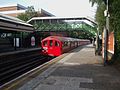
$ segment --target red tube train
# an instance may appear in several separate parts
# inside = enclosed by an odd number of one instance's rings
[[[89,44],[91,42],[88,40],[78,39],[66,37],[56,36],[50,36],[46,38],[41,41],[41,45],[43,50],[42,49],[42,54],[52,56],[58,56],[66,52],[67,52],[72,49],[81,45]]]

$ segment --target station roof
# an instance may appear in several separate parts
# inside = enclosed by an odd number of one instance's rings
[[[16,3],[12,4],[0,5],[0,8],[11,7],[15,6],[16,7],[20,7],[20,9],[26,9],[28,8],[24,6]]]
[[[5,15],[1,14],[0,15],[0,29],[7,30],[17,31],[28,32],[32,32],[33,30],[33,26],[30,24],[26,23],[23,21],[17,18]]]
[[[93,20],[88,17],[33,17],[33,18],[26,22],[28,22],[28,23],[35,20],[87,20],[91,22],[96,25],[98,24]]]
[[[44,15],[45,13],[46,16],[50,16],[51,17],[56,16],[52,14],[45,10],[41,8],[40,11],[40,13]]]

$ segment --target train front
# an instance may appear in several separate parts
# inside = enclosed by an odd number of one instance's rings
[[[55,37],[52,36],[50,36],[42,40],[41,44],[43,45],[41,45],[43,50],[42,51],[43,56],[44,55],[53,56],[57,56],[61,55],[61,49],[62,51],[61,46],[61,42],[56,38],[58,37],[53,36]]]

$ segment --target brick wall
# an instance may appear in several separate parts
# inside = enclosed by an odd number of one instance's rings
[[[12,6],[10,7],[0,7],[0,11],[8,11],[17,10],[17,7],[16,6]]]

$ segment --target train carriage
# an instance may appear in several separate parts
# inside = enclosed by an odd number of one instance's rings
[[[41,44],[42,48],[43,48],[42,53],[43,54],[51,56],[58,56],[66,52],[67,52],[72,49],[81,45],[85,44],[89,44],[91,42],[88,40],[84,40],[72,38],[65,37],[55,36],[50,36],[46,38],[41,41],[42,46]]]

